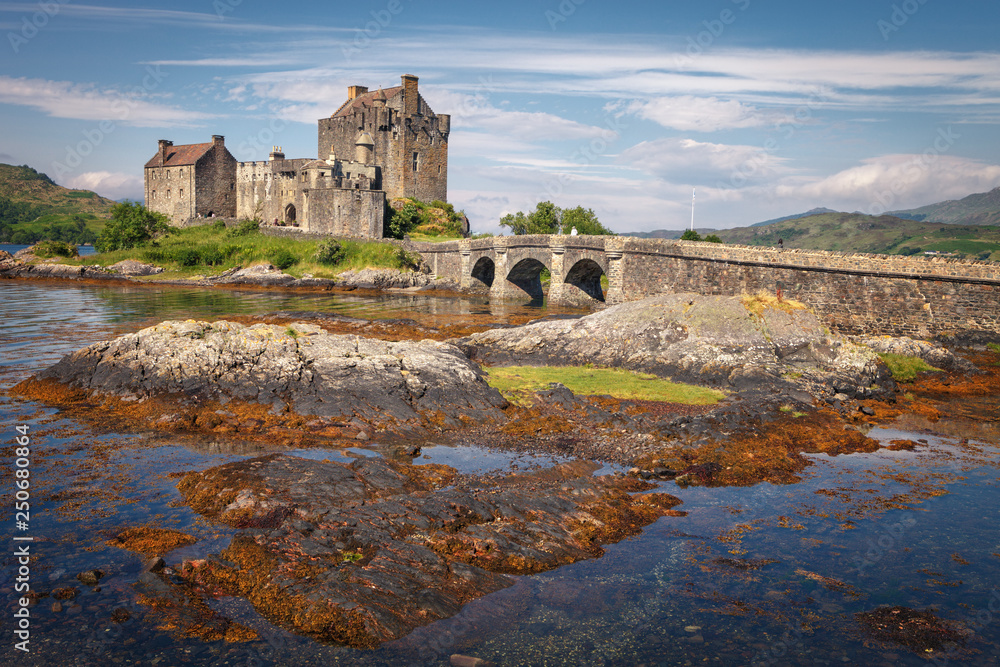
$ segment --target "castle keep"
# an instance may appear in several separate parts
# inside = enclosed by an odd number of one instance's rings
[[[342,236],[382,238],[387,201],[408,197],[426,201],[447,200],[447,167],[450,115],[436,115],[419,93],[417,76],[403,75],[401,86],[372,92],[363,86],[349,86],[347,101],[328,118],[318,120],[319,159],[303,158],[287,159],[279,146],[273,149],[267,161],[237,162],[225,147],[223,137],[215,136],[212,143],[178,146],[161,139],[159,152],[145,165],[145,196],[147,208],[167,215],[177,226],[192,218],[215,215],[225,217],[258,217],[265,222],[281,221],[307,231]]]

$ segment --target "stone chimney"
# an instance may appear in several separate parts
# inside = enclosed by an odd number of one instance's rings
[[[409,115],[415,115],[419,114],[419,104],[418,77],[408,74],[401,76],[402,81],[404,100],[404,114]]]
[[[213,135],[212,140],[213,138],[213,143],[215,147],[224,148],[224,135]]]
[[[272,146],[272,150],[269,156],[269,161],[284,160],[285,156],[283,152],[283,148],[280,146]]]
[[[168,148],[173,147],[173,142],[168,140],[159,140],[158,144],[159,150],[159,166],[163,166],[167,159]]]
[[[365,86],[357,85],[353,85],[348,87],[348,100],[351,101],[364,94],[368,92],[368,88]]]

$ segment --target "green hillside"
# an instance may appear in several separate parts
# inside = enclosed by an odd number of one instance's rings
[[[114,202],[88,190],[71,190],[55,184],[48,176],[29,167],[0,164],[0,242],[29,244],[44,239],[58,240],[75,243],[92,242],[100,232]]]
[[[909,210],[892,212],[892,214],[902,218],[920,221],[935,222],[968,225],[1000,225],[1000,186],[989,192],[974,194],[959,200],[951,200]]]
[[[889,215],[875,216],[845,213],[827,213],[761,226],[737,228],[716,232],[725,243],[776,247],[780,238],[784,247],[848,252],[894,254],[915,254],[919,252],[951,253],[962,257],[1000,261],[1000,226],[955,225],[907,220]]]

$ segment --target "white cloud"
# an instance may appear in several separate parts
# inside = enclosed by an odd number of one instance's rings
[[[126,93],[116,89],[102,89],[92,84],[80,84],[70,82],[0,76],[0,103],[31,107],[53,117],[95,121],[108,121],[142,127],[195,127],[199,121],[215,117],[214,115],[195,112],[148,101],[158,84],[154,75],[149,73],[146,88],[139,87]]]
[[[115,200],[126,198],[142,201],[144,194],[144,185],[142,176],[117,172],[99,171],[82,173],[67,180],[63,185],[75,189],[91,190],[107,198]]]
[[[758,147],[701,142],[680,138],[666,138],[643,142],[622,152],[618,161],[670,181],[696,184],[717,181],[731,181],[738,175],[739,186],[748,181],[759,181],[787,170],[782,159]]]
[[[730,129],[758,127],[774,123],[779,117],[773,112],[765,112],[735,100],[722,100],[715,97],[706,98],[687,95],[671,97],[659,97],[646,101],[634,101],[627,106],[627,111],[645,119],[654,121],[664,127],[685,131],[709,132]]]
[[[945,200],[960,198],[975,192],[985,192],[1000,185],[1000,166],[966,158],[928,152],[924,154],[909,155],[905,154],[888,155],[867,159],[861,164],[813,182],[780,184],[773,190],[777,197],[813,201],[819,206],[828,201],[830,206],[872,214],[880,214],[886,211],[916,207]]]

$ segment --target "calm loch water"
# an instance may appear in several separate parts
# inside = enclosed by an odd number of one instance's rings
[[[183,530],[201,538],[197,544],[168,554],[168,564],[224,549],[233,531],[203,521],[182,504],[171,474],[262,454],[259,444],[98,431],[42,405],[0,396],[3,436],[0,537],[6,546],[0,559],[0,601],[4,615],[0,663],[32,665],[447,665],[453,653],[480,656],[501,665],[1000,665],[1000,473],[996,448],[951,430],[949,437],[884,428],[871,431],[875,438],[920,440],[917,450],[816,458],[797,485],[718,489],[662,487],[683,499],[686,516],[663,518],[638,536],[608,547],[606,556],[517,581],[514,586],[471,603],[458,616],[430,625],[373,652],[317,644],[270,625],[239,598],[209,601],[219,615],[255,628],[263,639],[248,643],[207,642],[178,636],[161,614],[137,602],[141,557],[105,544],[116,528],[149,524]],[[319,310],[363,317],[413,317],[431,326],[468,318],[504,320],[546,310],[493,306],[483,301],[405,295],[373,298],[175,289],[110,288],[22,282],[0,282],[0,389],[6,389],[82,346],[165,319],[205,318],[286,310]],[[967,638],[958,651],[916,651],[866,636],[855,614],[894,605],[932,612]],[[55,607],[51,595],[30,608],[30,654],[16,650],[12,621],[17,606],[15,536],[30,536],[30,581],[39,592],[75,586],[79,594]],[[548,464],[548,460],[468,448],[435,447],[424,451],[427,460],[469,470]],[[28,426],[31,439],[31,514],[27,530],[17,529],[14,506],[14,440],[18,426]],[[96,568],[106,572],[98,592],[76,581],[77,573]],[[344,453],[309,450],[293,454],[344,459]]]

